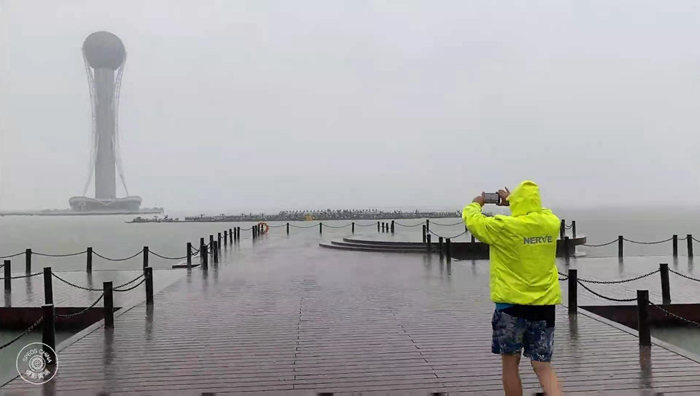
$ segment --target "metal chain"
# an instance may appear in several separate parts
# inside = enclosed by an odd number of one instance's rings
[[[559,279],[558,277],[559,281],[564,281],[568,280],[568,276],[562,278],[560,277]]]
[[[152,254],[157,257],[168,260],[181,260],[187,258],[187,255],[180,257],[172,257],[161,255],[149,249],[149,253]]]
[[[25,254],[25,252],[20,252],[15,254],[4,256],[0,256],[0,259],[4,259],[11,258]]]
[[[595,248],[598,247],[602,247],[610,245],[618,241],[618,239],[616,239],[607,243],[597,244],[583,244],[583,246],[587,247],[591,247]]]
[[[357,223],[354,225],[361,227],[366,227],[375,226],[376,224],[377,223],[361,224]],[[398,223],[394,223],[397,224],[402,225],[397,222]]]
[[[429,230],[430,233],[436,236],[445,238],[446,239],[453,239],[462,235],[466,234],[467,232],[466,230],[459,234],[451,237],[445,237],[441,235],[439,235],[431,230]]]
[[[146,279],[144,278],[137,284],[129,288],[125,289],[114,289],[115,292],[127,292],[132,290],[138,287],[145,282]]]
[[[400,222],[395,222],[395,224],[404,227],[415,227],[423,225],[425,223],[419,223],[411,225],[407,225],[399,223]]]
[[[700,240],[696,239],[693,235],[692,240],[693,240],[697,242],[700,242]]]
[[[669,268],[669,272],[670,272],[682,277],[693,281],[700,282],[700,279],[691,277],[678,272],[674,270]]]
[[[144,252],[141,250],[131,256],[125,258],[121,258],[117,259],[106,257],[94,251],[93,252],[95,255],[103,259],[110,261],[118,262],[119,261],[126,261],[134,258],[142,254]]]
[[[44,272],[39,272],[28,274],[15,276],[11,276],[10,279],[16,279],[27,278],[39,275],[40,275]],[[5,279],[4,277],[0,277],[0,280]]]
[[[621,302],[630,302],[638,300],[636,299],[638,298],[622,299],[605,296],[594,291],[589,288],[584,284],[580,281],[576,282],[583,287],[585,289],[591,293],[601,298],[612,301]]]
[[[684,318],[665,309],[660,306],[655,304],[650,301],[649,300],[649,305],[650,305],[671,316],[682,321],[692,325],[696,327],[700,327],[700,323]]]
[[[138,276],[130,281],[127,282],[123,284],[117,286],[112,289],[118,291],[120,291],[121,290],[117,290],[130,284],[138,280],[143,277],[144,277],[144,274],[142,274]]]
[[[88,307],[78,312],[77,312],[70,314],[65,314],[61,315],[56,313],[56,317],[65,318],[69,318],[77,316],[82,314],[93,308],[104,296],[103,292],[95,302],[94,302]]]
[[[672,240],[674,238],[669,238],[664,240],[652,242],[648,242],[636,241],[625,238],[623,238],[623,240],[628,242],[636,244],[651,245],[663,243],[667,242]]]
[[[302,226],[292,225],[290,223],[290,227],[305,229],[316,227],[318,226],[318,224],[306,226]]]
[[[50,254],[38,252],[32,252],[32,255],[42,256],[49,257],[53,257],[57,258],[62,257],[68,257],[81,255],[87,253],[87,249],[83,251],[74,253],[66,254]]]
[[[99,291],[103,293],[104,289],[100,288],[90,288],[81,286],[70,282],[62,278],[55,273],[52,272],[52,276],[65,283],[76,288],[88,291]]]
[[[456,223],[450,224],[444,224],[431,221],[430,224],[430,225],[445,226],[451,226],[460,225],[464,223],[461,221]]]
[[[620,280],[608,281],[595,280],[579,278],[578,281],[586,283],[599,284],[618,284],[625,283],[641,279],[652,275],[661,271],[658,269],[648,273],[632,278]]]
[[[338,226],[333,226],[325,224],[322,226],[330,228],[342,228],[347,227],[352,225],[350,224],[349,224]]]
[[[0,346],[0,350],[3,349],[12,344],[36,328],[43,320],[43,316],[41,316],[35,323],[30,326],[23,332],[19,335],[10,341]]]

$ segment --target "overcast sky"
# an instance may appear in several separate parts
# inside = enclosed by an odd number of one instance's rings
[[[121,153],[130,194],[142,196],[144,205],[180,210],[225,211],[322,207],[460,207],[479,192],[532,179],[540,183],[547,206],[695,204],[700,193],[700,133],[700,10],[698,1],[359,1],[190,1],[0,0],[0,209],[66,208],[69,196],[81,195],[89,161],[90,103],[81,50],[83,39],[94,31],[107,30],[121,37],[128,53],[120,101]]]

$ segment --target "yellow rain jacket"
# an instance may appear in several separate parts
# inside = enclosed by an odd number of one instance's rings
[[[490,288],[491,298],[494,302],[527,305],[552,305],[561,303],[561,292],[558,279],[558,272],[555,264],[557,238],[559,233],[560,221],[549,209],[542,208],[538,185],[531,181],[523,181],[508,197],[511,212],[510,216],[498,215],[490,218],[482,214],[480,205],[474,202],[464,207],[462,215],[466,225],[471,233],[479,240],[490,245]]]

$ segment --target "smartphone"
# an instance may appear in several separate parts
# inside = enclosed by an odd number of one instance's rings
[[[489,204],[499,204],[500,202],[500,195],[497,193],[485,193],[484,196],[484,203]]]

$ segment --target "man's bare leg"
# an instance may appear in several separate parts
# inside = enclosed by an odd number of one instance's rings
[[[505,396],[522,396],[522,386],[519,373],[520,353],[516,354],[510,355],[502,355],[502,378]]]
[[[560,385],[556,374],[550,362],[541,362],[532,360],[531,363],[538,378],[544,392],[546,396],[559,396],[562,394]]]

